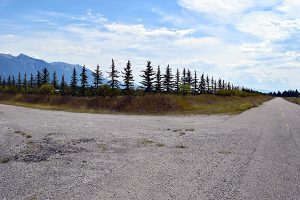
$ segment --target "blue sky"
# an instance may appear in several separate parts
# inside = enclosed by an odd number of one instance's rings
[[[104,72],[109,70],[111,58],[115,59],[118,69],[121,70],[125,65],[127,60],[131,60],[136,81],[147,60],[151,60],[154,66],[160,65],[164,68],[168,63],[173,69],[187,67],[200,73],[204,72],[231,81],[235,84],[262,90],[300,89],[300,1],[295,0],[162,0],[86,0],[82,1],[76,0],[0,0],[0,52],[15,55],[22,53],[51,62],[60,61],[85,65],[92,69],[99,63]]]

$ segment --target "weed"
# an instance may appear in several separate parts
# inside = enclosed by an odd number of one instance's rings
[[[139,141],[140,143],[145,145],[146,144],[151,144],[156,143],[154,141],[147,139],[143,139]]]
[[[174,129],[173,132],[178,132],[182,131],[182,129]]]
[[[105,152],[107,149],[107,145],[105,144],[98,144],[98,148],[101,149],[102,152]]]
[[[190,132],[194,131],[196,129],[192,128],[186,128],[185,131]]]
[[[183,145],[182,145],[176,145],[175,148],[179,148],[182,149],[187,147]]]
[[[9,162],[11,160],[9,158],[5,158],[1,160],[0,159],[0,163],[4,164]]]
[[[158,147],[165,147],[166,145],[162,143],[156,143],[155,145]]]
[[[181,136],[185,135],[185,132],[181,132],[179,133],[180,135]]]
[[[218,153],[222,154],[227,155],[231,154],[231,151],[229,150],[219,150]]]

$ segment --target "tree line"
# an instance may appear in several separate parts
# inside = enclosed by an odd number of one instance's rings
[[[104,77],[99,65],[96,68],[91,74],[87,74],[87,70],[84,65],[79,75],[74,66],[70,83],[66,83],[64,75],[58,79],[56,71],[51,76],[47,67],[40,71],[38,70],[35,75],[31,73],[28,78],[26,72],[22,77],[20,72],[16,80],[14,76],[2,77],[0,75],[0,88],[2,92],[13,93],[46,94],[54,94],[78,96],[94,96],[131,95],[135,94],[136,95],[147,93],[170,93],[186,95],[191,94],[195,95],[202,94],[225,94],[229,91],[242,91],[250,93],[256,93],[256,91],[238,87],[220,78],[216,79],[212,76],[206,75],[203,72],[199,78],[196,71],[193,72],[184,68],[181,73],[178,68],[174,74],[169,65],[166,67],[163,73],[159,65],[155,70],[150,61],[148,61],[145,69],[141,71],[141,75],[142,81],[140,82],[141,86],[135,87],[131,62],[129,61],[120,73],[116,68],[113,58],[107,78],[108,82],[104,83]],[[93,77],[93,81],[92,85],[89,85],[87,77],[91,75]],[[118,80],[122,78],[122,82]]]
[[[275,97],[300,97],[300,95],[297,89],[295,90],[291,90],[280,92],[281,91],[270,93],[268,94]]]

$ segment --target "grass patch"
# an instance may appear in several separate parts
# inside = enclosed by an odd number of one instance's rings
[[[187,96],[160,94],[152,94],[140,96],[98,97],[83,97],[61,96],[52,95],[54,96],[19,94],[15,95],[13,94],[0,94],[0,103],[39,109],[52,110],[56,110],[74,112],[101,113],[116,113],[139,114],[236,114],[257,106],[268,100],[272,99],[272,97],[262,95],[250,96],[225,96],[207,95]]]
[[[15,133],[21,134],[23,136],[29,139],[30,138],[32,138],[32,135],[31,134],[20,131],[15,131]]]
[[[166,145],[162,143],[156,143],[155,145],[158,147],[165,147]]]
[[[0,164],[4,164],[9,162],[11,160],[8,158],[4,158],[0,160]]]
[[[98,148],[103,152],[107,151],[108,148],[106,144],[98,144]]]
[[[193,128],[186,128],[185,131],[190,132],[192,132],[196,130]]]
[[[37,196],[36,195],[32,195],[32,196],[25,198],[25,200],[37,200]]]
[[[228,155],[232,153],[230,150],[220,150],[217,152],[224,155]]]
[[[183,130],[181,129],[174,129],[173,132],[181,132]]]
[[[287,98],[284,98],[287,100],[293,103],[300,105],[300,97],[296,98],[297,97],[291,97]]]
[[[145,145],[147,144],[151,144],[156,143],[154,141],[147,139],[142,139],[138,142]]]
[[[176,145],[175,148],[183,149],[187,147],[183,145]]]

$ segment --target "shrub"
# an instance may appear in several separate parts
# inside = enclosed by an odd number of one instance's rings
[[[39,93],[42,94],[53,95],[54,93],[54,89],[53,85],[49,84],[46,84],[42,85],[39,89]]]

